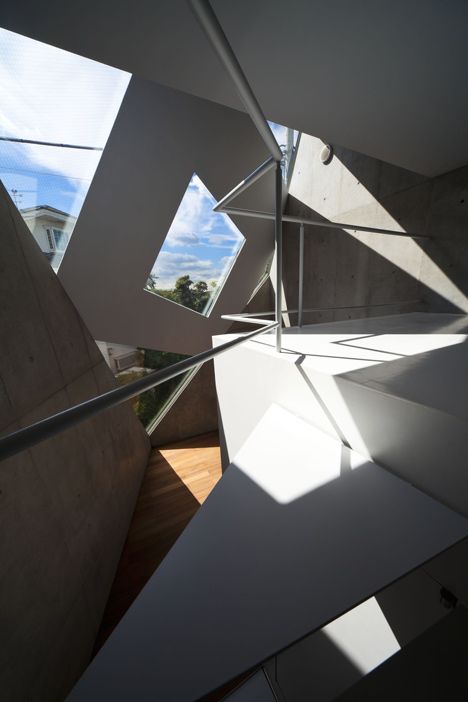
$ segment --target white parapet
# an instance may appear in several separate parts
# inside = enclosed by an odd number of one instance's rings
[[[468,317],[464,315],[412,313],[359,320],[353,320],[288,329],[283,333],[283,353],[275,353],[273,336],[265,335],[215,359],[215,370],[220,412],[228,455],[231,460],[270,405],[275,403],[301,417],[331,436],[382,465],[458,511],[468,515],[468,481],[464,478],[468,456],[468,404],[465,391],[468,381]],[[215,344],[225,341],[224,337],[215,337]]]

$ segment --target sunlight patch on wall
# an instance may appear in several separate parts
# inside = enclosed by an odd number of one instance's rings
[[[236,466],[279,504],[288,504],[340,477],[343,471],[344,464],[349,471],[359,468],[368,462],[366,458],[348,449],[338,441],[276,404],[272,404],[262,418],[233,461]]]
[[[418,244],[415,240],[361,232],[345,229],[349,234],[406,273],[416,279],[452,304],[458,307],[461,311],[468,312],[468,298],[430,257],[423,249],[424,243]],[[399,231],[403,231],[400,225],[387,213],[388,222],[379,226]],[[340,217],[340,221],[346,222],[346,217]],[[365,221],[360,220],[354,223],[365,224]],[[352,220],[352,212],[347,217]],[[382,221],[382,215],[379,215],[379,221]]]
[[[380,182],[381,164],[377,161],[349,151],[351,162],[360,164],[360,158],[364,159],[362,166],[363,175],[372,185],[367,186],[357,174],[361,171],[356,167],[356,173],[335,155],[330,164],[324,167],[320,160],[320,152],[324,143],[311,135],[302,135],[289,192],[292,197],[314,210],[321,216],[328,220],[405,232],[405,229],[377,198],[381,198],[381,186],[385,181]],[[468,313],[468,298],[431,257],[430,248],[437,245],[437,239],[433,242],[388,235],[355,231],[344,227],[345,231],[356,240],[461,310]],[[406,201],[397,190],[395,199],[386,194],[384,201],[398,203],[398,210],[406,215],[406,221],[412,223],[411,228],[424,220],[425,211],[422,204],[420,214],[412,212],[410,205],[417,201]],[[409,184],[414,183],[414,174],[407,174]],[[411,232],[425,235],[426,231],[415,231]],[[306,228],[306,235],[315,230]],[[330,229],[329,236],[334,234]]]
[[[354,666],[364,675],[368,673],[400,650],[401,648],[391,628],[376,599],[372,597],[324,627],[322,631]]]
[[[468,298],[432,259],[424,249],[426,241],[387,235],[354,231],[350,229],[344,229],[354,238],[442,297],[456,306],[462,311],[468,312]],[[343,206],[345,213],[332,218],[345,224],[349,222],[404,232],[404,228],[361,182],[356,184],[356,177],[342,162],[336,159],[336,166],[341,172],[339,183],[340,193],[344,200]],[[355,200],[359,191],[361,200]],[[414,230],[413,234],[426,234]],[[334,198],[330,197],[330,205],[334,202]],[[346,211],[348,203],[350,211]]]

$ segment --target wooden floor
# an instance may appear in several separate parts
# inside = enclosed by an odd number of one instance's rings
[[[127,610],[215,485],[221,476],[221,463],[218,433],[214,432],[152,450],[135,511],[110,595],[96,644],[95,653],[100,648]]]

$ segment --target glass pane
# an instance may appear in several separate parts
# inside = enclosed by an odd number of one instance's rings
[[[124,385],[139,379],[154,370],[160,370],[189,357],[184,355],[134,347],[107,342],[97,341],[100,350],[119,384]],[[188,371],[187,373],[168,381],[153,389],[144,392],[130,400],[134,410],[144,427],[153,429],[162,417],[166,404],[172,400],[173,396],[193,376],[193,371]]]
[[[284,180],[286,181],[288,177],[291,163],[294,155],[299,134],[298,131],[269,121],[269,125],[274,135],[277,142],[284,154],[283,163],[283,172]]]
[[[77,219],[129,82],[130,74],[5,30],[0,28],[0,91],[2,98],[0,109],[0,179],[16,204],[41,249],[57,271],[72,234]]]
[[[157,257],[144,290],[163,297],[205,315],[209,314],[245,241],[244,237],[226,214],[212,212],[216,201],[195,172],[192,177],[161,249]]]

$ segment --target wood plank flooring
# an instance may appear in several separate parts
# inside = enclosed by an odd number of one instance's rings
[[[221,477],[221,463],[218,432],[212,432],[153,450],[151,454],[121,558],[96,643],[95,654],[101,647],[196,512]]]

